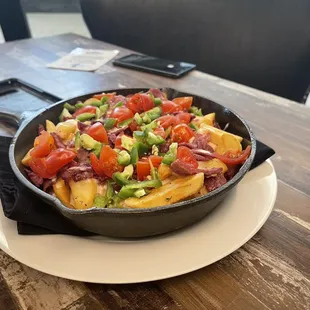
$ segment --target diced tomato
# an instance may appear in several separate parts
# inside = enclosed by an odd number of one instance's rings
[[[134,115],[132,111],[128,108],[124,106],[120,107],[118,107],[114,109],[111,115],[111,118],[115,118],[119,121],[116,122],[119,123],[128,119],[133,118]]]
[[[117,157],[118,156],[116,152],[109,146],[108,145],[104,145],[101,150],[99,162],[100,162],[100,168],[108,177],[112,177],[113,173],[117,172],[118,171],[122,171],[122,166],[118,164]]]
[[[161,126],[159,126],[153,130],[154,134],[160,136],[165,139],[166,137],[165,129]]]
[[[116,138],[114,147],[121,150],[123,149],[122,144],[122,138],[123,134],[119,134]]]
[[[178,114],[177,113],[176,117],[179,121],[181,123],[189,124],[191,119],[191,114],[186,112],[182,112]]]
[[[57,172],[63,167],[67,164],[71,162],[76,156],[76,155],[73,151],[60,148],[61,149],[56,149],[51,151],[51,152],[47,157],[43,158],[32,158],[29,164],[29,165],[33,172],[34,172],[43,178],[50,178],[56,175]]]
[[[96,107],[94,106],[86,106],[84,107],[83,107],[77,110],[73,115],[73,117],[76,117],[81,114],[86,113],[90,113],[95,114],[96,112]]]
[[[46,159],[44,158],[32,158],[30,162],[29,161],[29,165],[32,171],[38,175],[43,178],[50,178],[54,176],[55,176],[55,174],[48,171],[46,164]]]
[[[129,127],[132,132],[138,130],[138,126],[135,120],[133,120],[129,125]]]
[[[177,152],[177,159],[178,159],[182,161],[189,164],[195,168],[198,168],[198,163],[193,154],[191,150],[188,148],[184,146],[179,146]]]
[[[222,161],[223,163],[231,165],[235,165],[244,163],[250,154],[251,150],[251,146],[247,146],[246,148],[239,156],[232,158],[226,155],[221,155],[215,152],[210,154],[212,155],[211,156],[216,158]]]
[[[108,136],[106,131],[102,123],[98,122],[89,127],[86,132],[87,134],[97,141],[102,142],[106,144],[108,144]]]
[[[97,156],[93,153],[90,154],[90,159],[91,165],[93,169],[96,173],[97,175],[101,176],[105,176],[105,172],[103,170],[100,165],[99,158],[98,160]]]
[[[65,149],[61,148],[59,148],[52,151],[51,152],[46,158],[46,165],[49,172],[52,173],[56,174],[59,170],[67,164],[71,162],[76,156],[76,153],[70,150]]]
[[[175,99],[171,100],[177,104],[182,107],[182,110],[189,110],[191,106],[193,101],[193,97],[180,97],[178,98],[173,98]]]
[[[152,163],[155,168],[158,168],[161,163],[163,159],[163,157],[155,155],[150,155],[149,158],[150,159]]]
[[[52,136],[46,131],[42,131],[40,135],[39,136],[35,138],[34,144],[34,148],[33,149],[30,153],[31,157],[35,158],[39,158],[47,156],[50,153],[54,146],[54,140]]]
[[[182,107],[176,103],[172,101],[166,100],[164,101],[163,101],[161,106],[163,115],[164,114],[169,114],[174,112],[181,111],[182,109]]]
[[[112,99],[116,94],[117,93],[106,93],[108,94],[103,93],[101,94],[97,94],[93,96],[95,98],[101,100],[103,96],[110,98],[108,99]]]
[[[150,176],[150,165],[148,161],[146,160],[139,160],[136,165],[137,170],[137,174],[138,180],[143,181],[149,174]]]
[[[175,125],[179,124],[179,119],[172,115],[166,115],[159,117],[157,120],[164,129],[166,129],[171,126],[175,126]]]
[[[175,142],[188,142],[194,135],[194,133],[192,129],[187,125],[182,123],[172,128],[172,135],[171,133],[172,141]]]
[[[141,113],[147,111],[151,109],[155,106],[153,101],[151,97],[147,94],[139,94],[139,93],[134,95],[128,100],[127,105],[127,107],[134,113]]]

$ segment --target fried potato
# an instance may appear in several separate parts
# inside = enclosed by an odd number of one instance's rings
[[[148,195],[141,198],[126,198],[125,203],[126,207],[133,208],[144,208],[160,206],[169,205],[185,199],[193,195],[199,191],[203,187],[204,181],[204,173],[199,173],[195,175],[173,179],[169,182],[161,187],[158,188],[151,191]]]
[[[29,163],[32,158],[30,154],[30,152],[34,149],[32,148],[31,148],[24,157],[21,162],[22,162],[23,165],[28,166],[29,166]]]
[[[65,181],[61,178],[59,178],[53,185],[53,189],[56,196],[64,205],[70,208],[73,208],[73,205],[71,205],[70,200],[70,190],[68,186],[66,185]]]
[[[172,170],[169,165],[168,165],[161,163],[158,168],[158,173],[160,180],[163,180],[167,178],[172,175]]]
[[[56,126],[56,132],[59,136],[61,139],[65,140],[69,138],[70,134],[74,134],[76,132],[77,128],[77,121],[75,120],[66,120],[68,121],[58,123]]]
[[[225,163],[216,158],[215,158],[208,161],[199,161],[198,164],[198,168],[204,168],[208,169],[217,168],[222,168],[224,174],[228,169],[228,168]]]
[[[56,127],[54,123],[52,121],[48,120],[46,120],[46,129],[48,133],[51,133],[56,131]]]
[[[94,199],[97,193],[97,183],[95,179],[85,179],[87,180],[83,180],[76,182],[75,182],[71,179],[69,183],[71,189],[72,199],[73,197],[74,205],[75,209],[87,209],[92,207],[93,205]]]
[[[192,121],[192,123],[198,127],[200,127],[201,124],[205,124],[210,126],[214,126],[213,125],[215,121],[215,113],[211,113],[204,116],[196,116]]]
[[[222,137],[223,135],[227,135],[235,137],[239,142],[242,142],[243,138],[239,136],[222,130],[206,124],[204,123],[203,123],[198,130],[198,133],[204,133],[209,132],[211,133],[211,142],[216,143],[216,141],[214,141],[212,141],[212,137],[215,140],[216,140],[216,137],[215,138],[213,137],[215,136]]]

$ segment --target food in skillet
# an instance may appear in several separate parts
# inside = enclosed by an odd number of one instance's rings
[[[101,208],[143,208],[167,205],[204,195],[223,185],[234,176],[250,154],[250,145],[243,151],[241,145],[242,137],[221,130],[216,122],[215,113],[203,115],[201,110],[193,105],[193,97],[185,97],[168,100],[165,94],[157,89],[151,89],[146,93],[136,93],[126,97],[112,93],[103,93],[73,105],[65,103],[57,125],[47,119],[45,126],[41,125],[33,146],[22,160],[26,172],[32,183],[58,198],[65,206],[76,209]]]

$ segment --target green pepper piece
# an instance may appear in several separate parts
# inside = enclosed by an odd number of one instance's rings
[[[195,131],[199,130],[198,129],[198,128],[195,124],[191,123],[189,123],[189,127],[191,128]]]
[[[133,121],[133,118],[132,118],[125,120],[119,123],[118,126],[119,128],[127,126]]]
[[[160,107],[156,107],[152,109],[146,112],[145,111],[145,116],[146,114],[151,121],[152,121],[160,117],[162,113],[162,109]],[[143,117],[142,118],[143,120]]]
[[[134,120],[136,121],[137,125],[141,126],[143,124],[143,120],[139,113],[136,113],[134,116]]]
[[[96,117],[96,114],[92,113],[83,113],[81,114],[76,117],[77,119],[78,120],[82,122],[85,121],[89,120]]]
[[[169,165],[176,160],[177,155],[177,151],[178,145],[177,143],[172,143],[169,148],[168,152],[165,154],[163,158],[162,163]]]
[[[149,180],[138,182],[136,182],[123,186],[123,188],[130,189],[134,189],[149,188],[157,188],[161,186],[162,184],[162,183],[159,179],[157,180]]]
[[[112,129],[115,125],[117,121],[117,119],[113,118],[108,118],[104,120],[104,125],[105,129]]]
[[[77,150],[80,149],[81,145],[80,137],[80,133],[78,130],[75,135],[74,143],[75,149],[75,151],[79,151]]]
[[[159,98],[155,98],[154,101],[155,106],[159,106],[162,105],[162,100]]]
[[[109,99],[109,97],[107,96],[103,96],[101,99],[102,104],[105,104]]]
[[[146,191],[143,189],[138,189],[140,190],[136,190],[134,193],[134,197],[140,198],[141,197],[146,195]]]
[[[141,130],[145,131],[146,130],[152,130],[158,127],[158,125],[156,121],[157,120],[153,120],[152,122],[146,125],[141,126]]]
[[[194,106],[192,106],[189,111],[195,115],[198,116],[203,116],[203,114],[201,110],[201,109],[198,108]]]
[[[86,104],[89,105],[99,107],[103,104],[101,100],[94,98],[92,99],[94,100],[89,103]]]
[[[139,160],[139,156],[138,149],[136,145],[134,145],[131,150],[130,156],[131,158],[131,164],[135,165],[138,161]]]
[[[124,150],[122,150],[118,155],[117,160],[120,165],[126,166],[130,164],[131,160],[130,155]]]
[[[81,102],[79,102],[75,104],[75,107],[78,109],[84,107],[83,103]]]
[[[149,132],[147,137],[146,140],[146,141],[149,146],[161,144],[165,142],[165,141],[162,137],[151,132]]]
[[[148,162],[149,160],[150,168],[150,173],[152,180],[158,180],[159,178],[157,169],[155,168],[154,167],[151,160],[149,158]]]
[[[141,142],[137,142],[133,145],[135,145],[138,151],[139,158],[140,157],[141,157],[147,154],[149,149],[149,147],[145,144]]]
[[[65,118],[72,118],[72,116],[70,112],[65,108],[62,110],[62,112],[59,117],[59,119],[61,122],[65,120]]]
[[[130,183],[130,181],[124,177],[124,176],[121,172],[117,172],[113,174],[113,180],[118,184],[122,186],[126,185]]]
[[[118,195],[120,198],[125,199],[131,197],[133,197],[135,192],[136,192],[136,189],[127,189],[126,186],[123,186],[119,192]]]
[[[96,119],[99,119],[101,117],[101,113],[99,108],[97,106],[96,109]]]
[[[142,142],[143,142],[146,136],[144,132],[142,131],[134,131],[133,133],[133,137],[137,140],[135,141]]]
[[[121,101],[119,102],[115,105],[115,109],[117,107],[121,107],[125,104]]]
[[[94,200],[93,206],[99,208],[105,208],[107,206],[108,202],[108,197],[107,199],[106,195],[96,195],[95,199]]]
[[[108,104],[104,104],[99,107],[101,116],[105,115],[105,114],[107,111],[109,107],[109,105]]]
[[[76,107],[68,103],[66,103],[64,104],[64,108],[65,108],[70,112],[75,112],[76,108]]]
[[[93,153],[99,158],[103,144],[98,142],[98,144],[96,144],[96,145],[93,149]]]

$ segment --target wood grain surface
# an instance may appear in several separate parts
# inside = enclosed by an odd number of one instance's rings
[[[77,96],[89,92],[122,87],[156,87],[167,86],[201,95],[227,106],[242,115],[253,128],[258,138],[273,147],[276,151],[273,161],[278,177],[279,190],[274,210],[264,226],[253,238],[237,251],[218,262],[195,272],[174,278],[150,283],[129,285],[102,285],[76,282],[51,276],[32,269],[22,264],[0,251],[0,309],[11,310],[48,310],[52,309],[81,310],[124,309],[226,309],[230,310],[273,309],[305,310],[310,308],[310,114],[310,109],[291,101],[196,71],[178,80],[171,79],[114,67],[110,64],[105,65],[95,73],[46,69],[46,64],[69,52],[76,47],[89,48],[116,48],[108,44],[71,34],[47,38],[25,40],[0,45],[0,80],[13,77],[22,79],[62,98]],[[9,109],[18,112],[22,111],[17,101],[9,106],[0,100],[0,111]],[[14,128],[2,122],[0,134],[10,135],[14,134]],[[124,55],[130,51],[119,47],[120,55]],[[30,110],[38,107],[34,106],[25,106],[22,110]]]

